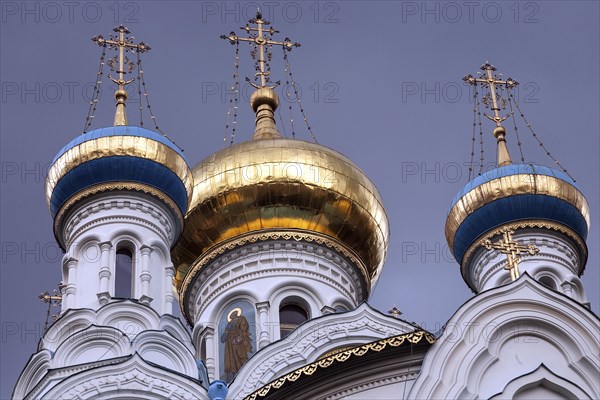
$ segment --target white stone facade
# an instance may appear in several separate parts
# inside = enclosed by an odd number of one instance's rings
[[[88,308],[97,309],[115,296],[116,264],[116,253],[118,249],[124,248],[132,252],[132,297],[153,308],[160,314],[171,314],[176,300],[172,281],[175,271],[170,259],[170,249],[181,228],[174,215],[162,202],[151,196],[143,193],[118,191],[101,193],[76,205],[66,219],[62,233],[66,249],[63,259],[63,311],[72,308]]]
[[[579,302],[587,305],[587,300],[583,286],[579,277],[583,260],[572,240],[563,233],[549,229],[518,229],[513,235],[513,239],[523,245],[533,245],[540,251],[533,255],[524,254],[519,265],[520,274],[526,273],[550,288],[566,295]],[[507,284],[511,281],[510,274],[504,268],[507,264],[505,255],[495,250],[487,250],[482,247],[474,253],[467,279],[474,287],[477,293]]]
[[[206,364],[210,378],[216,380],[220,362],[217,356],[220,335],[218,321],[229,303],[236,300],[244,300],[256,306],[256,329],[255,336],[258,340],[258,350],[280,339],[279,309],[281,305],[290,303],[297,304],[306,310],[309,320],[331,312],[354,310],[367,296],[365,284],[355,267],[342,255],[324,245],[293,240],[271,240],[262,242],[247,244],[225,253],[204,266],[193,282],[185,312],[193,318],[194,327],[193,332],[194,343],[199,352],[204,341]]]

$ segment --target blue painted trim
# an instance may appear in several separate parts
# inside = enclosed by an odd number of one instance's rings
[[[84,189],[100,183],[117,182],[134,182],[148,185],[162,191],[174,200],[183,214],[187,211],[187,192],[183,183],[177,175],[163,165],[149,159],[127,156],[113,156],[93,160],[83,163],[70,171],[59,180],[51,196],[50,207],[53,218],[62,205],[72,196]]]
[[[588,230],[587,223],[577,208],[565,201],[557,198],[545,195],[527,194],[529,195],[517,195],[500,199],[485,205],[474,212],[465,219],[459,227],[454,238],[453,254],[460,264],[467,249],[479,236],[487,231],[503,224],[520,220],[541,219],[555,221],[568,226],[580,235],[582,239],[586,241]]]

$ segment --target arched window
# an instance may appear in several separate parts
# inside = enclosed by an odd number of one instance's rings
[[[287,336],[298,326],[304,322],[308,320],[308,314],[306,310],[302,307],[296,304],[289,303],[281,306],[279,312],[280,331],[280,335],[281,339]]]
[[[132,278],[133,274],[133,256],[132,251],[127,248],[119,248],[116,252],[115,281],[115,292],[114,297],[121,298],[132,298],[133,294],[133,282]]]
[[[555,280],[548,276],[541,276],[543,277],[539,278],[539,282],[553,290],[557,290],[557,286]]]

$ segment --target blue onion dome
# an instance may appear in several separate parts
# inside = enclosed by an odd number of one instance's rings
[[[524,227],[552,228],[558,226],[572,237],[577,244],[585,262],[586,249],[585,244],[590,224],[590,214],[587,200],[571,178],[564,173],[547,167],[531,164],[510,164],[486,172],[469,182],[454,198],[446,221],[445,232],[449,247],[456,260],[464,267],[469,249],[481,236],[494,229],[509,223],[522,222]]]
[[[150,130],[134,126],[111,126],[90,131],[75,138],[60,150],[53,161],[46,180],[46,198],[52,216],[55,220],[55,234],[59,232],[63,221],[69,209],[81,199],[95,193],[113,190],[127,190],[142,191],[155,196],[166,202],[178,216],[184,216],[191,199],[193,183],[191,172],[181,150],[167,138]],[[56,235],[59,240],[61,235]]]

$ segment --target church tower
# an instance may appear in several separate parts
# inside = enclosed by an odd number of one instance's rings
[[[192,193],[192,176],[181,149],[163,135],[139,126],[129,125],[126,114],[127,85],[136,80],[125,78],[136,68],[125,53],[137,54],[140,69],[139,54],[150,50],[145,43],[134,44],[126,27],[118,26],[109,40],[99,36],[92,40],[103,49],[98,80],[100,82],[106,50],[117,50],[117,55],[106,63],[116,72],[116,77],[108,76],[117,85],[114,126],[84,132],[61,149],[54,159],[46,180],[46,196],[53,219],[56,240],[65,252],[63,259],[62,310],[59,319],[49,328],[19,379],[14,392],[14,398],[140,398],[139,390],[149,390],[162,398],[206,398],[206,392],[199,380],[199,371],[189,334],[178,318],[172,316],[175,296],[172,282],[175,272],[169,251],[182,233],[183,221]],[[97,106],[94,99],[90,108]]]
[[[589,227],[589,208],[586,199],[566,170],[554,159],[562,171],[524,162],[517,125],[514,130],[521,156],[521,163],[513,163],[507,146],[505,120],[515,121],[515,112],[523,118],[534,139],[539,139],[514,98],[513,89],[518,83],[512,79],[503,80],[492,65],[485,63],[480,77],[466,76],[464,80],[475,87],[472,158],[474,154],[476,127],[480,125],[479,90],[486,91],[481,100],[491,111],[491,115],[483,114],[496,125],[493,131],[497,144],[497,167],[484,173],[481,161],[480,173],[459,191],[452,203],[446,222],[446,237],[465,281],[476,295],[460,307],[447,323],[443,332],[425,358],[422,370],[408,398],[556,399],[561,398],[595,399],[600,396],[597,383],[600,363],[598,337],[600,330],[598,318],[590,309],[580,279],[587,260],[586,239]],[[500,115],[506,107],[509,114]],[[539,145],[550,155],[540,140]]]
[[[584,270],[587,258],[587,247],[585,243],[589,228],[589,207],[586,199],[571,177],[566,172],[534,164],[513,164],[506,142],[506,129],[502,124],[510,115],[500,116],[502,102],[515,102],[511,91],[518,83],[512,79],[502,80],[495,73],[495,68],[487,62],[482,68],[483,74],[479,79],[469,75],[464,79],[467,83],[489,89],[489,94],[482,99],[489,105],[494,115],[487,117],[496,124],[493,134],[497,141],[497,168],[482,173],[469,182],[456,196],[452,203],[446,222],[446,236],[449,247],[461,268],[462,276],[471,289],[477,293],[506,284],[519,278],[520,274],[525,273],[552,289],[564,294],[583,304],[588,304],[580,278]],[[499,90],[504,89],[507,99],[500,97]]]
[[[230,382],[250,356],[269,344],[284,338],[304,322],[329,313],[353,310],[366,299],[382,268],[386,253],[389,231],[388,222],[380,195],[371,181],[354,163],[340,153],[319,144],[282,137],[275,124],[275,113],[280,103],[274,89],[277,84],[269,86],[269,48],[282,46],[285,53],[300,45],[287,39],[281,42],[271,39],[276,32],[259,13],[244,30],[250,37],[241,37],[234,33],[221,37],[236,45],[247,41],[252,45],[257,68],[255,88],[249,103],[256,116],[254,132],[250,140],[232,145],[207,157],[193,168],[194,188],[182,236],[172,252],[177,271],[176,277],[183,314],[193,327],[193,339],[200,359],[205,360],[210,378]]]

